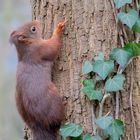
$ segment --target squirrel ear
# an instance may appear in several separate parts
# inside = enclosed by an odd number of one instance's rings
[[[18,41],[24,41],[25,39],[26,38],[22,35],[21,34],[18,38]]]

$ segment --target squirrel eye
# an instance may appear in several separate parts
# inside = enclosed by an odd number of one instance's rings
[[[34,33],[36,32],[36,27],[34,26],[31,27],[31,32]]]

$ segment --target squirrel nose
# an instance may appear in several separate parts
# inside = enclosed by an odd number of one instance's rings
[[[19,36],[23,34],[23,32],[13,31],[10,36],[12,37]]]
[[[17,34],[17,31],[13,31],[10,35],[10,39],[9,40],[11,44],[13,43],[15,39],[14,39]]]

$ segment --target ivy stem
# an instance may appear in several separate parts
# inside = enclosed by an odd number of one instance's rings
[[[116,94],[116,105],[115,114],[115,118],[118,119],[119,115],[119,97],[120,95],[118,91]],[[123,69],[119,67],[118,70],[117,74],[122,74],[122,72],[123,72],[125,68],[123,68]]]
[[[118,119],[119,115],[119,93],[120,92],[116,93],[116,104],[115,115],[115,119]]]
[[[95,121],[96,117],[95,116],[95,107],[93,101],[92,104],[90,105],[92,105],[91,109],[92,115],[92,120],[93,124],[92,122],[93,129],[93,133],[91,134],[96,135],[97,131],[97,127]]]
[[[111,113],[111,109],[105,116],[105,117],[109,115]]]
[[[99,105],[99,117],[101,117],[103,113],[103,108],[105,100],[109,97],[110,97],[110,94],[107,94],[106,91],[101,102]]]
[[[115,118],[118,119],[119,115],[119,99],[120,93],[118,91],[116,94],[116,105],[115,114]],[[127,63],[125,67],[121,68],[120,69],[120,65],[117,72],[117,74],[122,74],[126,67],[131,63],[132,59],[133,58],[131,58],[128,63]]]

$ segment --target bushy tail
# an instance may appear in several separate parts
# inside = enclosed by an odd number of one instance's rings
[[[57,135],[56,132],[55,132],[52,130],[48,130],[40,128],[37,129],[33,130],[32,129],[33,139],[34,140],[57,140],[57,136],[55,135]]]

